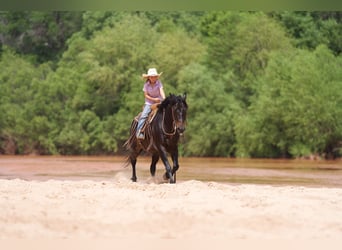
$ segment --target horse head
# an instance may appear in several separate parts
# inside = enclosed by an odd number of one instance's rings
[[[179,95],[177,96],[173,94],[171,94],[162,102],[161,107],[166,109],[167,108],[171,109],[171,112],[175,130],[176,131],[181,135],[183,134],[186,128],[186,117],[188,106],[186,102],[186,94],[184,93],[183,95]]]
[[[186,126],[186,116],[188,107],[186,101],[186,94],[185,94],[181,96],[176,96],[176,103],[173,107],[174,119],[176,125],[175,125],[178,132],[178,133],[182,135],[184,133]]]

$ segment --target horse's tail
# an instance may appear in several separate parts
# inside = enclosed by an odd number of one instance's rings
[[[146,135],[147,135],[149,139],[149,143],[147,147],[146,151],[150,151],[152,148],[153,146],[154,148],[154,140],[152,134],[152,126],[153,125],[149,124],[146,129]]]
[[[136,140],[136,136],[137,122],[134,118],[131,124],[130,130],[130,134],[128,139],[127,139],[123,145],[123,147],[128,153],[127,157],[126,158],[124,166],[127,167],[130,163],[130,155],[133,150],[134,152],[134,140]]]
[[[131,124],[130,133],[129,139],[128,137],[127,141],[123,144],[123,147],[128,151],[134,150],[133,149],[134,140],[136,140],[136,134],[137,124],[138,124],[136,120],[134,118]]]

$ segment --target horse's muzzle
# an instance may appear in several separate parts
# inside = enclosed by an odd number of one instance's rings
[[[181,135],[184,133],[185,129],[185,127],[183,126],[179,127],[177,127],[177,132]]]

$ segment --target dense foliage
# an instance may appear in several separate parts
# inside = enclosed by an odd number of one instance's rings
[[[72,12],[27,12],[0,12],[0,154],[122,154],[122,145],[128,136],[131,120],[141,109],[143,102],[141,74],[152,66],[164,72],[161,79],[166,93],[187,93],[189,107],[187,131],[180,152],[185,156],[273,157],[304,157],[315,155],[329,158],[342,156],[342,12],[239,12],[233,11],[209,12],[122,12],[108,11]]]

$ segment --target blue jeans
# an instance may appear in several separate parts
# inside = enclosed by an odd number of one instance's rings
[[[148,116],[151,111],[151,105],[145,104],[142,112],[140,117],[138,121],[137,130],[137,135],[139,135],[140,131],[142,128]]]

